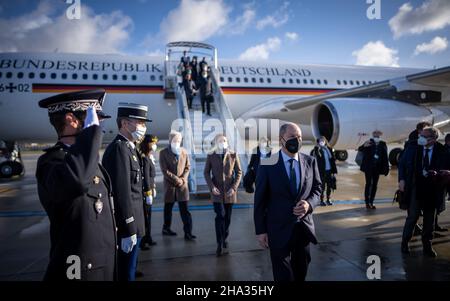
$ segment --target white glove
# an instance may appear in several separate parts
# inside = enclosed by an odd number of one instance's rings
[[[126,253],[130,253],[135,245],[137,244],[137,238],[136,234],[133,235],[129,237],[123,238],[122,237],[121,243],[121,247],[122,251]]]
[[[99,120],[96,111],[94,107],[89,107],[87,110],[86,116],[84,124],[84,129],[94,125],[99,125]]]
[[[148,205],[152,205],[153,201],[153,197],[151,196],[146,196],[146,204]]]

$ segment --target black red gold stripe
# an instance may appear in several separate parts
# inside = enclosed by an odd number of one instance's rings
[[[107,93],[120,93],[124,94],[128,93],[139,94],[159,94],[164,93],[163,86],[156,86],[120,85],[88,85],[66,84],[32,84],[32,93],[59,93],[82,90],[95,89],[101,88],[105,89]]]
[[[334,91],[334,89],[325,89],[303,88],[284,88],[276,87],[272,88],[266,87],[221,87],[224,94],[263,94],[286,95],[315,95],[322,94]]]

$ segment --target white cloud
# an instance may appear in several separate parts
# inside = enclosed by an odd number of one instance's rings
[[[143,55],[150,56],[165,56],[165,53],[160,49],[156,49],[156,50],[144,52],[146,53]]]
[[[54,6],[50,1],[41,1],[36,9],[29,13],[13,18],[0,18],[0,28],[7,28],[9,29],[0,31],[0,51],[5,52],[28,51],[52,51],[80,53],[117,53],[121,51],[128,40],[133,26],[133,22],[130,18],[119,11],[115,11],[109,14],[103,14],[95,15],[91,9],[86,6],[82,6],[81,10],[82,14],[80,20],[70,20],[66,17],[65,12],[55,15]]]
[[[223,0],[182,0],[179,6],[169,12],[169,13],[163,20],[160,25],[160,32],[158,36],[162,38],[165,42],[182,41],[188,40],[191,41],[204,41],[220,31],[220,29],[227,24],[230,8],[226,6]]]
[[[353,51],[352,56],[356,56],[356,64],[366,66],[382,66],[399,67],[398,61],[399,59],[397,55],[399,51],[386,47],[382,41],[370,41],[359,50]]]
[[[271,15],[268,15],[260,20],[256,23],[256,27],[259,31],[269,26],[274,27],[272,28],[277,28],[283,25],[288,22],[289,18],[288,10],[289,4],[289,2],[284,2],[282,6],[278,9]]]
[[[450,1],[446,0],[426,0],[420,7],[414,8],[410,3],[406,3],[401,6],[395,16],[389,20],[389,25],[396,39],[404,35],[413,34],[420,34],[424,32],[442,29],[450,24]]]
[[[448,46],[448,42],[447,38],[443,38],[438,36],[434,38],[428,43],[424,43],[417,45],[414,54],[418,55],[422,53],[434,54],[446,50]]]
[[[254,21],[256,16],[256,13],[254,9],[249,7],[244,10],[244,12],[233,21],[228,24],[223,30],[223,33],[229,35],[239,35],[244,33]]]
[[[294,41],[298,40],[299,36],[296,32],[287,32],[286,31],[285,36],[288,40]]]
[[[277,37],[272,37],[274,38],[269,38],[265,43],[254,46],[251,47],[245,50],[239,57],[240,60],[267,60],[269,57],[271,52],[274,52],[279,50],[281,45],[281,40]]]

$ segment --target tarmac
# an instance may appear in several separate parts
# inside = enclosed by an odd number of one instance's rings
[[[406,214],[391,202],[397,186],[397,170],[393,167],[388,176],[380,178],[379,187],[375,203],[378,209],[367,211],[363,203],[364,176],[354,162],[355,152],[350,150],[348,161],[338,163],[337,191],[332,194],[334,205],[316,208],[314,216],[319,243],[311,247],[312,260],[307,277],[307,281],[377,281],[370,278],[373,265],[371,254],[379,257],[380,263],[379,281],[450,281],[450,232],[437,233],[433,243],[439,257],[432,259],[423,257],[420,238],[416,236],[411,244],[412,252],[408,257],[400,253],[401,234]],[[140,252],[138,269],[145,274],[138,281],[272,281],[272,273],[269,252],[259,247],[255,237],[253,219],[253,195],[239,191],[239,203],[233,210],[229,241],[229,254],[216,258],[214,215],[211,202],[206,198],[196,198],[189,201],[194,225],[193,232],[197,237],[195,242],[184,241],[181,219],[175,205],[172,229],[179,234],[173,238],[161,235],[163,220],[161,192],[157,197],[154,206],[152,225],[153,238],[158,244],[147,251]],[[48,261],[49,245],[49,221],[39,201],[34,173],[39,152],[22,152],[26,173],[23,178],[0,182],[0,281],[42,280]],[[450,213],[446,211],[441,214],[439,222],[442,227],[450,228]],[[162,191],[162,175],[157,173],[157,191]],[[310,153],[306,146],[305,153]]]

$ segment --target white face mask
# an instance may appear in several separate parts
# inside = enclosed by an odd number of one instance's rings
[[[171,149],[173,153],[177,154],[181,153],[180,152],[181,143],[177,142],[172,142],[171,145]]]
[[[373,139],[375,143],[379,143],[381,140],[382,139],[378,137],[374,137]]]
[[[428,139],[422,136],[419,136],[419,137],[417,141],[418,145],[422,146],[426,146],[428,143]]]
[[[154,144],[151,146],[151,149],[154,153],[157,149],[157,146],[158,145]]]
[[[203,78],[207,78],[207,74],[202,74],[202,76]]]
[[[147,129],[146,126],[138,125],[136,126],[136,130],[131,133],[132,137],[133,137],[134,141],[138,141],[142,140],[145,135]]]
[[[218,145],[219,150],[226,150],[228,147],[228,142],[219,142]]]
[[[323,147],[325,146],[325,142],[324,141],[320,141],[319,144],[322,148]]]

